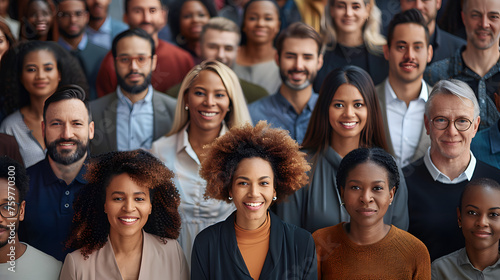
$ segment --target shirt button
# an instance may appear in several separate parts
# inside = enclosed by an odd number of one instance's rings
[[[70,194],[70,191],[66,190],[68,191],[65,191],[65,194],[68,195]]]
[[[67,202],[64,206],[65,208],[69,208],[69,204]]]

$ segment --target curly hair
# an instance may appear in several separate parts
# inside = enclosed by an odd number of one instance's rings
[[[177,37],[181,35],[180,18],[183,5],[189,1],[197,1],[205,7],[208,12],[210,18],[217,16],[217,11],[212,1],[204,0],[181,0],[179,1],[174,1],[170,8],[170,10],[168,18],[169,24],[173,39],[177,41]],[[181,47],[184,44],[179,44],[179,42],[177,42]]]
[[[250,158],[259,157],[269,162],[272,168],[274,175],[274,184],[276,192],[278,198],[276,202],[280,202],[287,196],[304,186],[308,181],[308,177],[306,173],[310,168],[305,158],[305,153],[299,151],[299,146],[296,141],[291,138],[286,130],[271,128],[266,121],[261,121],[253,128],[249,123],[233,128],[210,144],[206,148],[201,165],[200,176],[207,181],[207,185],[205,194],[205,198],[212,198],[225,201],[230,204],[229,193],[233,179],[233,175],[239,163],[246,158]]]
[[[144,227],[145,232],[159,236],[166,243],[165,238],[177,239],[180,231],[181,221],[178,209],[180,202],[180,196],[172,180],[174,173],[164,166],[162,162],[145,150],[135,150],[126,152],[111,152],[91,159],[84,177],[89,183],[81,191],[74,204],[75,213],[73,220],[71,234],[65,246],[69,248],[81,248],[81,253],[86,259],[93,252],[105,246],[110,229],[110,225],[107,216],[104,212],[104,207],[106,196],[106,188],[115,176],[126,173],[138,185],[147,187],[150,191],[152,210]]]
[[[55,42],[45,41],[25,41],[7,52],[1,61],[0,72],[0,100],[3,100],[3,109],[7,115],[21,108],[30,104],[30,95],[22,83],[21,78],[23,67],[25,57],[30,53],[37,51],[44,50],[52,53],[57,63],[57,68],[60,74],[61,78],[59,82],[59,86],[70,84],[74,84],[83,88],[88,96],[89,88],[85,75],[78,60],[62,47]]]
[[[389,184],[392,187],[399,188],[400,180],[398,168],[393,156],[388,153],[384,150],[380,148],[358,148],[348,153],[342,160],[339,166],[336,178],[337,187],[340,193],[340,188],[345,189],[347,177],[351,170],[360,164],[368,162],[374,163],[383,168],[387,171]]]

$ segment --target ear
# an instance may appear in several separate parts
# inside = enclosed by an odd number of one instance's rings
[[[24,220],[25,210],[25,206],[26,202],[23,200],[20,205],[19,214],[18,213],[19,217],[19,221],[23,221]]]
[[[42,137],[45,138],[46,134],[45,132],[46,126],[44,121],[42,119],[41,123],[42,133]]]
[[[431,44],[429,44],[428,47],[428,52],[427,63],[430,63],[432,59],[433,55],[433,48]]]
[[[152,72],[155,71],[155,70],[157,66],[157,56],[156,54],[152,56],[152,61],[151,70]]]
[[[476,119],[477,120],[474,120],[472,124],[473,125],[473,129],[474,131],[473,130],[474,135],[471,137],[474,137],[478,130],[478,128],[480,124],[480,117],[479,115]]]
[[[89,127],[89,138],[90,140],[94,138],[94,122],[92,122],[94,121],[90,122]]]
[[[426,114],[424,114],[424,123],[426,130],[426,134],[429,135],[430,135],[430,125],[429,120]]]
[[[275,61],[278,66],[280,66],[280,54],[279,56],[278,52],[276,52],[275,57]]]
[[[318,72],[322,67],[324,62],[323,55],[324,54],[320,54],[318,57],[318,61],[317,70]]]
[[[441,8],[442,4],[442,0],[436,0],[436,9],[439,10]]]
[[[393,202],[396,189],[396,187],[392,187],[389,193],[390,197],[390,203],[391,203]]]
[[[388,62],[389,60],[389,48],[388,44],[384,45],[383,46],[384,57]]]
[[[462,227],[462,223],[461,214],[459,209],[457,206],[456,210],[457,214],[457,215],[458,220],[457,218],[458,225],[460,227]]]
[[[127,13],[128,12],[124,12],[123,17],[123,22],[127,24],[128,25],[129,25]]]
[[[341,187],[339,188],[340,192],[340,197],[343,202],[344,199],[344,195],[345,191],[343,187]]]

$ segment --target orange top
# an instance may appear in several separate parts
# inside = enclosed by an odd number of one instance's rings
[[[270,225],[271,225],[269,213],[268,214],[264,224],[255,230],[247,230],[240,227],[235,223],[235,229],[237,244],[249,272],[253,279],[259,279],[267,254],[269,248],[270,230]]]

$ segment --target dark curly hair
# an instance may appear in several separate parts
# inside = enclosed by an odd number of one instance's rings
[[[398,168],[393,156],[388,153],[384,150],[380,148],[358,148],[348,153],[342,160],[339,166],[336,178],[337,187],[341,193],[340,188],[345,189],[346,179],[350,171],[360,164],[367,162],[372,162],[385,169],[388,175],[389,185],[397,189],[399,186],[400,180]]]
[[[201,165],[200,176],[207,181],[207,185],[205,194],[205,198],[213,198],[230,203],[229,196],[229,192],[233,179],[233,175],[240,161],[246,158],[250,158],[259,157],[269,162],[272,168],[274,175],[274,184],[276,192],[278,198],[276,202],[280,202],[287,196],[304,186],[308,181],[308,177],[306,174],[310,167],[305,159],[305,153],[299,151],[299,146],[296,141],[291,138],[285,130],[272,128],[264,121],[260,121],[254,128],[248,123],[238,127],[234,127],[225,134],[217,139],[209,145],[205,147],[205,151]]]
[[[24,59],[29,53],[36,51],[45,50],[52,53],[57,63],[57,68],[60,74],[61,78],[59,86],[70,84],[74,84],[83,88],[88,96],[89,88],[85,75],[80,65],[79,61],[66,50],[54,42],[46,41],[26,41],[21,43],[17,46],[11,49],[2,57],[0,69],[0,98],[3,102],[3,108],[6,114],[10,114],[19,109],[30,104],[29,92],[25,88],[21,81]]]
[[[106,188],[115,176],[125,173],[129,175],[133,181],[139,185],[149,188],[152,207],[152,211],[144,228],[146,232],[159,236],[166,243],[165,238],[177,239],[180,231],[181,221],[178,209],[180,202],[180,196],[172,180],[174,173],[164,166],[162,162],[145,150],[135,150],[126,152],[110,152],[91,159],[84,177],[89,183],[81,191],[74,204],[75,213],[73,220],[71,234],[66,244],[67,248],[81,248],[82,255],[86,258],[93,252],[105,246],[110,229],[110,225],[107,216],[104,211],[104,207],[106,196]]]
[[[172,3],[168,17],[169,25],[172,35],[172,37],[175,41],[180,32],[180,21],[181,11],[184,4],[189,1],[196,1],[201,3],[207,10],[209,14],[209,18],[216,17],[217,15],[217,11],[214,5],[213,1],[205,0],[179,0],[181,1],[176,1]],[[177,43],[181,46],[182,46],[178,41]]]

